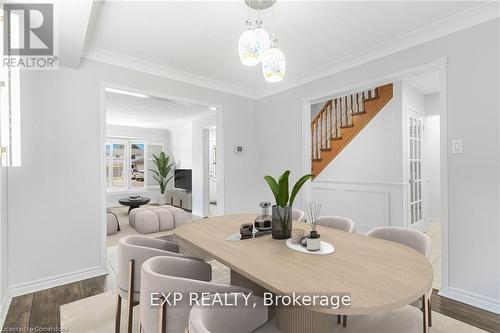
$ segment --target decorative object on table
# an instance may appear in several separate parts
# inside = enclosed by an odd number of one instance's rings
[[[240,231],[241,239],[252,238],[253,238],[253,224],[251,223],[245,223],[240,226]]]
[[[316,227],[321,211],[321,204],[313,202],[307,202],[306,205],[306,210],[308,221],[311,225],[311,230],[309,234],[306,239],[306,244],[307,250],[312,251],[318,251],[321,247],[321,243],[320,236],[317,232]]]
[[[299,244],[297,244],[293,243],[293,239],[290,239],[286,240],[286,246],[292,250],[303,253],[307,254],[316,255],[327,255],[331,254],[335,252],[335,249],[333,245],[329,243],[324,241],[320,241],[320,249],[316,251],[312,251],[308,250],[306,246]],[[304,236],[304,240],[306,239]]]
[[[129,195],[129,199],[132,200],[141,200],[141,196],[139,195]]]
[[[290,171],[286,170],[279,178],[277,182],[272,176],[268,175],[264,177],[275,197],[276,203],[272,208],[272,235],[273,239],[287,239],[291,237],[292,221],[292,206],[296,196],[306,181],[312,177],[312,174],[308,174],[301,177],[295,184],[290,194],[289,191],[289,177]]]
[[[301,244],[301,242],[305,235],[305,230],[303,229],[293,229],[292,231],[291,242],[294,244]]]
[[[172,169],[173,163],[169,163],[169,157],[162,151],[158,156],[153,153],[153,161],[157,169],[149,169],[150,172],[154,174],[152,176],[160,186],[160,194],[158,197],[158,203],[161,205],[167,204],[167,197],[165,192],[168,182],[174,177],[169,175]]]
[[[262,209],[262,215],[256,217],[254,221],[255,228],[260,231],[269,230],[271,229],[272,219],[268,212],[269,207],[271,206],[270,202],[262,202],[261,201],[260,206]]]

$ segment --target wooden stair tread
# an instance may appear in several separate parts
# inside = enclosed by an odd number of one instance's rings
[[[341,125],[340,127],[341,129],[350,128],[354,126],[353,124],[349,125]]]

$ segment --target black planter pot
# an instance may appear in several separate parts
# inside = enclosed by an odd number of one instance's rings
[[[272,239],[286,239],[291,238],[292,224],[292,206],[280,207],[276,205],[272,207]]]

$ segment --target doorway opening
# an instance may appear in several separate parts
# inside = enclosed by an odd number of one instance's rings
[[[441,268],[442,264],[441,209],[441,136],[440,118],[441,84],[439,70],[406,77],[403,81],[403,115],[406,115],[406,159],[403,172],[408,180],[407,199],[405,205],[407,212],[408,227],[416,229],[426,233],[432,239],[432,251],[430,260],[434,269],[434,276],[433,289],[441,289],[442,272]]]
[[[191,100],[184,99],[157,93],[103,83],[100,88],[101,98],[100,108],[101,112],[102,174],[102,266],[116,268],[117,261],[117,245],[120,238],[133,234],[146,234],[152,237],[168,236],[176,226],[171,223],[162,223],[157,229],[136,225],[131,220],[130,212],[137,207],[145,207],[155,211],[156,206],[167,204],[184,210],[188,221],[204,218],[210,206],[203,193],[209,192],[208,183],[200,180],[209,178],[209,169],[205,168],[202,129],[213,128],[212,135],[213,140],[222,143],[222,106]],[[224,190],[223,153],[217,153],[211,163],[215,174],[212,199],[219,211],[224,212]],[[169,172],[163,179],[169,179],[164,186],[160,184],[158,160],[162,155],[168,158]]]

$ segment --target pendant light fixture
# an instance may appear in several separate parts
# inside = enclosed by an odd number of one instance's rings
[[[285,74],[286,62],[284,54],[277,46],[277,39],[274,38],[275,12],[274,4],[276,0],[244,0],[249,9],[248,19],[246,21],[247,29],[240,37],[238,45],[240,59],[243,64],[249,66],[254,66],[261,62],[263,75],[266,81],[274,83],[283,80]],[[260,11],[272,7],[273,7],[273,36],[272,40],[266,30],[262,28],[263,22],[260,16]],[[255,21],[251,21],[251,9],[258,10],[258,15]]]
[[[286,61],[285,57],[283,53],[277,46],[277,40],[275,37],[275,8],[273,2],[273,36],[271,46],[264,54],[262,58],[262,71],[264,78],[267,82],[274,83],[282,81],[285,75],[286,67]]]
[[[250,19],[246,21],[247,27],[247,31],[243,32],[239,39],[238,47],[239,51],[239,56],[242,63],[247,66],[256,66],[259,62],[259,56],[257,38],[255,31],[253,27],[252,21]]]

